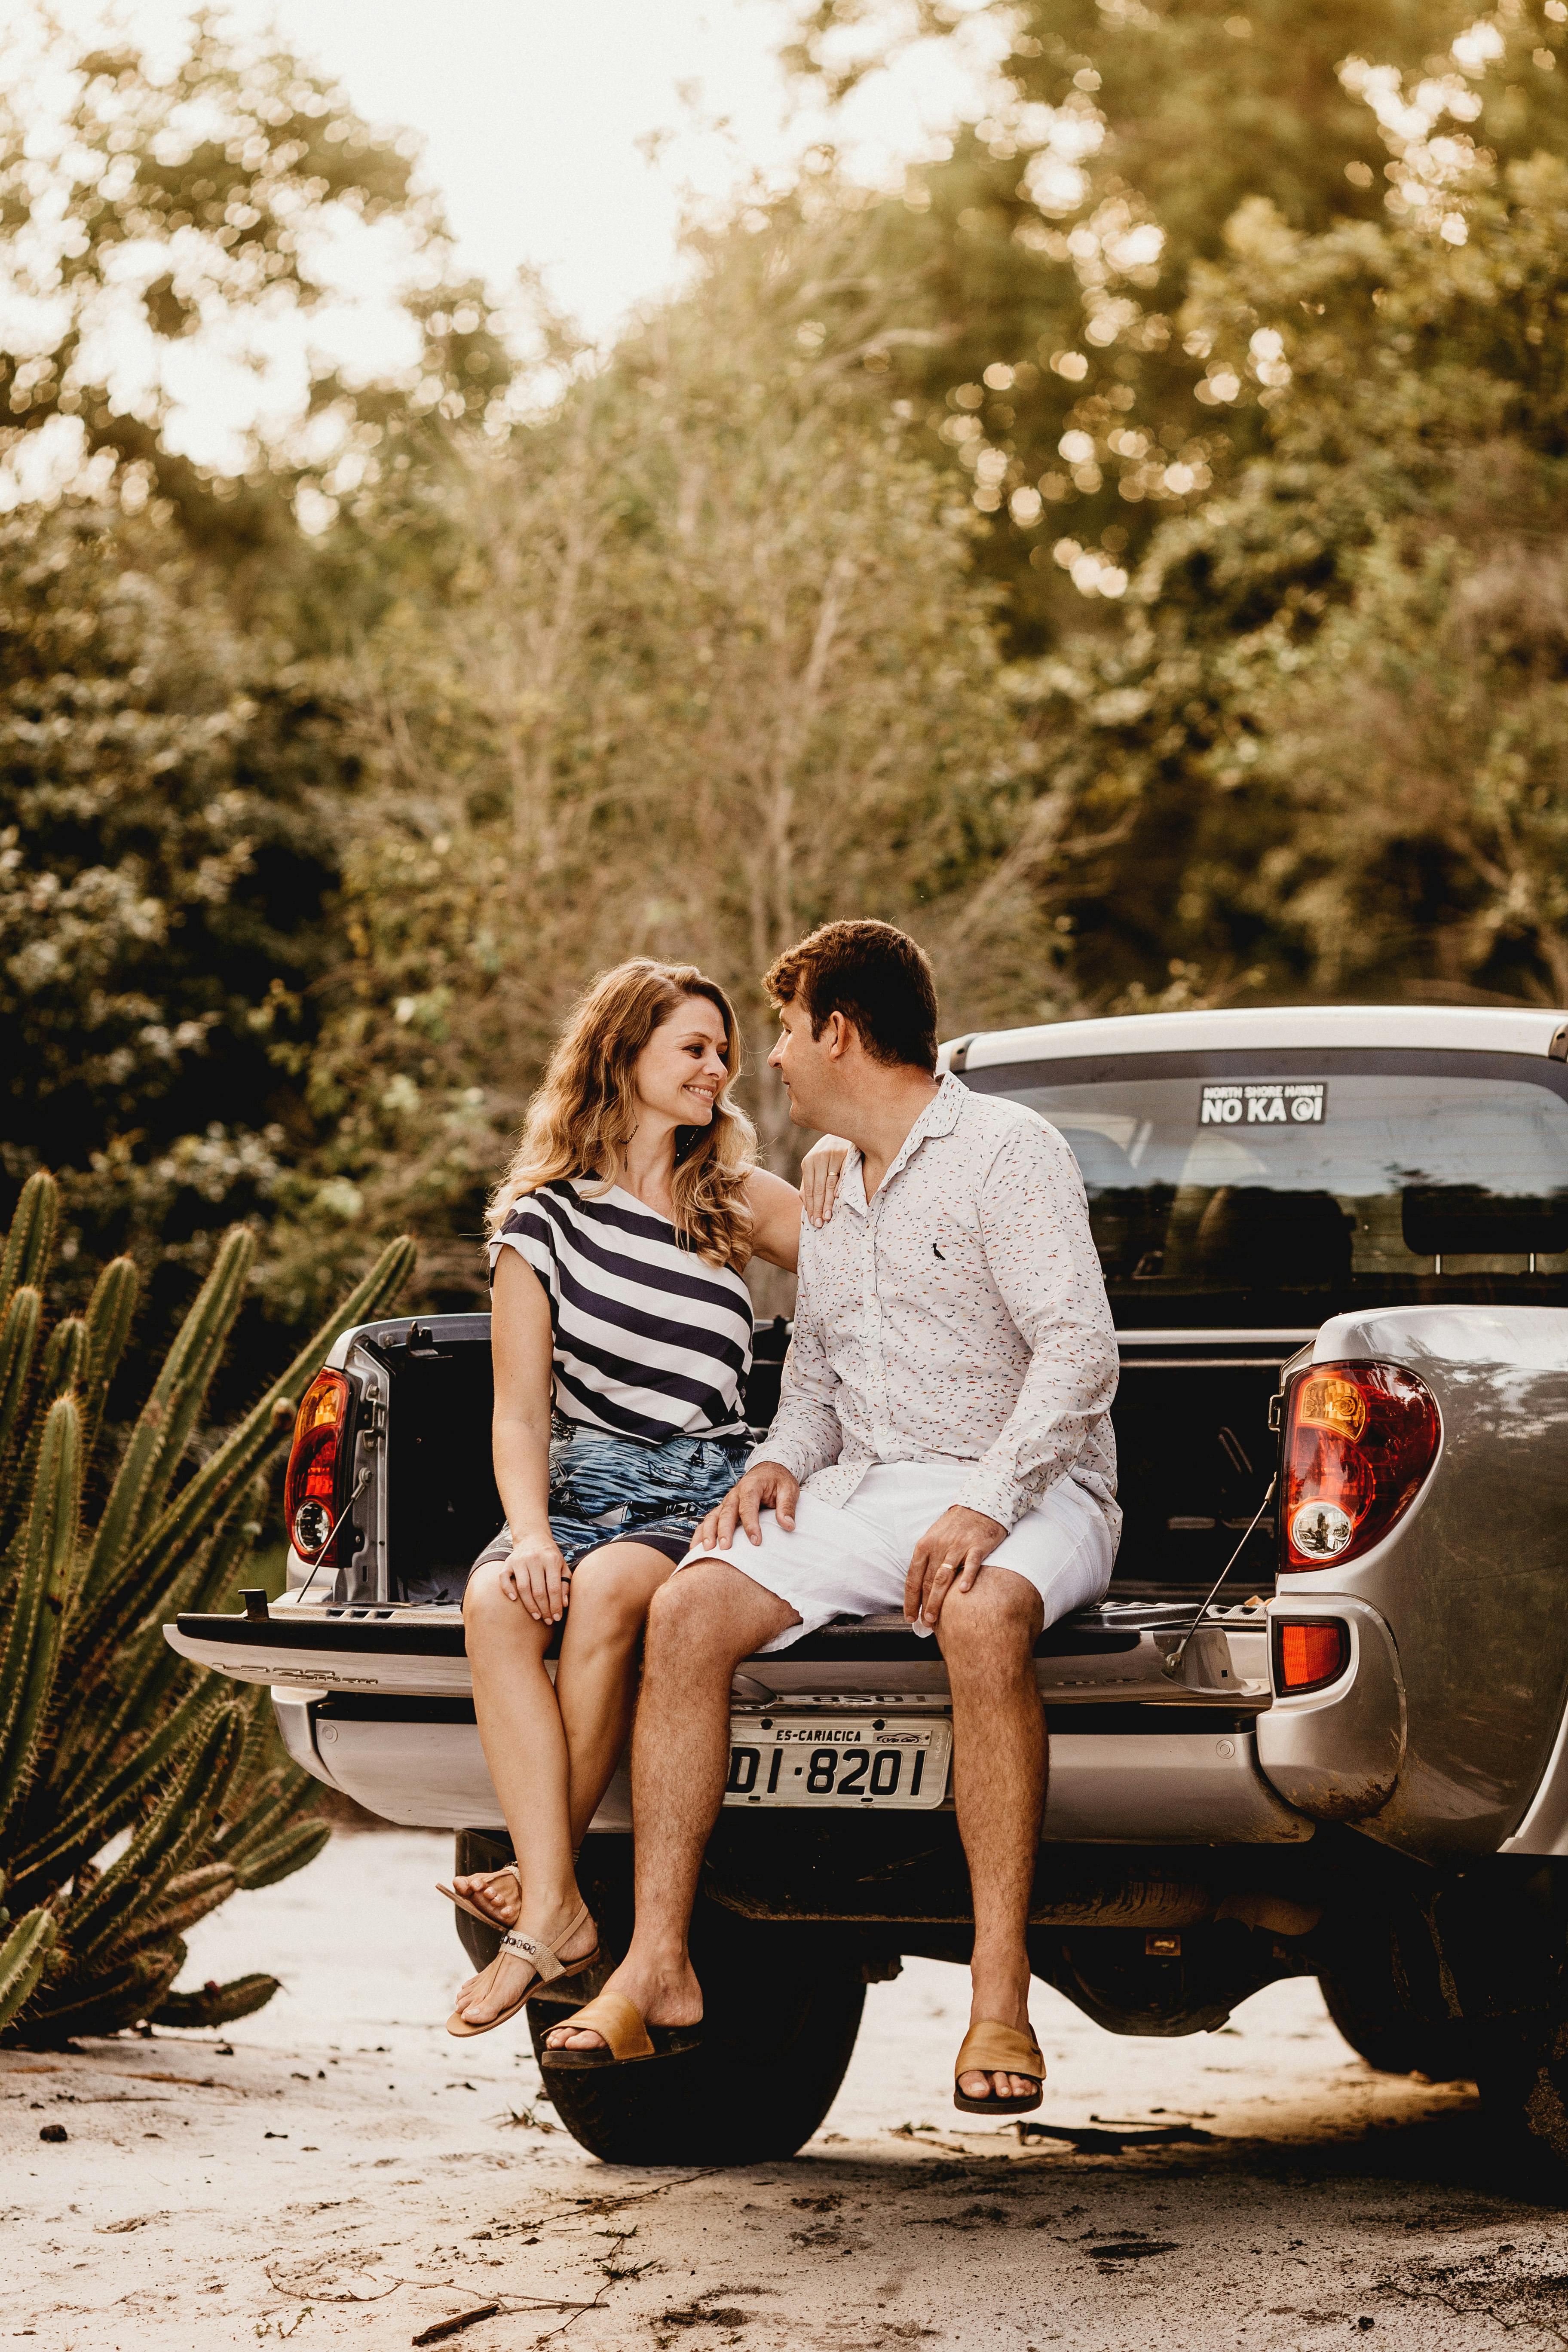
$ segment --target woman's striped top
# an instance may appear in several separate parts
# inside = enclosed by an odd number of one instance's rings
[[[556,1411],[573,1422],[656,1444],[676,1437],[744,1434],[739,1391],[751,1360],[752,1310],[745,1284],[733,1269],[714,1267],[681,1245],[674,1226],[618,1186],[591,1197],[591,1180],[558,1180],[520,1198],[489,1246],[492,1277],[501,1247],[514,1247],[535,1270],[551,1301]]]

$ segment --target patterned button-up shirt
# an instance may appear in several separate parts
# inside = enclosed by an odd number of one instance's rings
[[[958,1501],[1011,1528],[1056,1481],[1069,1477],[1101,1507],[1114,1538],[1121,1529],[1110,1408],[1119,1373],[1116,1339],[1077,1162],[1062,1135],[1023,1106],[973,1093],[949,1075],[908,1136],[868,1204],[859,1152],[847,1155],[833,1214],[820,1230],[802,1224],[797,1311],[774,1423],[752,1459],[782,1464],[820,1499],[842,1507],[870,1467],[900,1461],[970,1463]]]

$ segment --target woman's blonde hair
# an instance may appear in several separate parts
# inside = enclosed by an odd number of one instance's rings
[[[633,1066],[654,1033],[688,999],[699,995],[713,1004],[723,1019],[730,1078],[716,1098],[710,1125],[678,1130],[673,1221],[684,1244],[709,1263],[743,1267],[751,1253],[751,1222],[742,1190],[755,1163],[755,1129],[731,1097],[740,1037],[734,1012],[723,990],[696,967],[635,958],[599,976],[574,1009],[529,1106],[518,1150],[488,1205],[487,1229],[497,1234],[518,1198],[560,1179],[594,1177],[601,1192],[614,1185],[620,1155],[637,1126]]]

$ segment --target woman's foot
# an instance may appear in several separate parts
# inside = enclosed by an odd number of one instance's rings
[[[521,1885],[515,1866],[506,1865],[497,1870],[455,1875],[452,1882],[453,1891],[503,1929],[516,1926],[521,1909]]]
[[[503,1949],[487,1968],[465,1985],[455,2004],[458,2014],[470,2025],[483,2025],[510,2010],[524,1996],[539,1973],[525,1959]],[[574,1889],[567,1900],[548,1912],[531,1916],[527,1933],[550,1947],[567,1968],[587,1958],[597,1947],[598,1930]]]
[[[667,1969],[647,1969],[635,1964],[630,1955],[601,1988],[605,1993],[617,1993],[633,2004],[647,2024],[670,2027],[698,2025],[704,2016],[701,1989],[688,1961]],[[546,2037],[550,2048],[591,2050],[606,2046],[602,2036],[595,2031],[578,2031],[569,2019]]]

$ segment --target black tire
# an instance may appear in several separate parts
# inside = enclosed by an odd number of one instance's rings
[[[1502,2155],[1527,2174],[1530,2189],[1558,2202],[1568,2201],[1568,2025],[1551,2019],[1499,2021],[1486,2033],[1476,2072],[1484,2113],[1496,2133]]]
[[[728,2000],[707,1979],[705,2040],[697,2052],[605,2070],[544,2072],[545,2090],[562,2124],[584,2148],[607,2162],[636,2165],[739,2165],[789,2158],[818,2128],[837,2093],[854,2047],[865,1999],[865,1985],[845,1961],[831,1969],[781,1969],[753,1961]],[[536,2055],[542,2055],[544,2035],[570,2015],[561,2007],[530,2003],[529,2013]]]
[[[749,1921],[700,1896],[691,1921],[691,1953],[705,1997],[704,2041],[699,2051],[610,2070],[547,2072],[543,2088],[563,2125],[584,2147],[605,2161],[633,2164],[738,2164],[788,2158],[819,2127],[837,2092],[854,2047],[865,1998],[861,1948],[829,1929]],[[626,1951],[632,1926],[631,1840],[596,1836],[584,1843],[578,1880],[600,1923],[602,1948],[611,1961]],[[548,2032],[570,2014],[568,2006],[543,2000],[528,2004],[536,2056]]]
[[[1436,2022],[1410,2015],[1391,1991],[1381,2000],[1364,1979],[1349,1982],[1324,1973],[1319,1981],[1331,2021],[1351,2047],[1374,2070],[1398,2075],[1419,2074],[1435,2083],[1474,2079],[1475,2068],[1467,2032],[1459,2021]]]
[[[584,2147],[605,2161],[633,2164],[740,2164],[790,2157],[818,2128],[839,2088],[857,2039],[865,1997],[861,1948],[829,1931],[752,1922],[700,1898],[690,1927],[693,1959],[705,1990],[705,2039],[700,2051],[607,2072],[549,2073],[544,2091],[562,2124]],[[602,1950],[611,1964],[626,1950],[632,1926],[630,1838],[598,1835],[584,1841],[578,1881],[600,1927]],[[459,1873],[493,1869],[511,1857],[509,1842],[478,1831],[458,1832],[455,1867]],[[563,1984],[561,2000],[531,2000],[526,2012],[537,2057],[546,2036],[587,1993]],[[500,1943],[499,1931],[456,1911],[459,1939],[476,1968],[488,1965]]]

